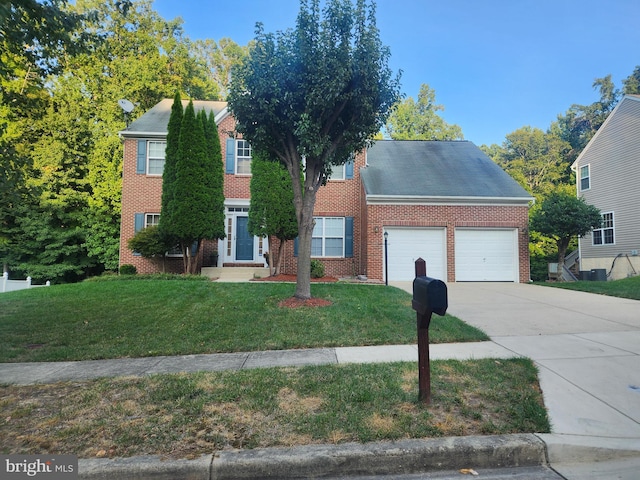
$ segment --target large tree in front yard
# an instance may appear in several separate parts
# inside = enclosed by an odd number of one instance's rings
[[[299,251],[295,298],[310,299],[310,263],[312,234],[314,225],[313,213],[318,189],[326,183],[332,165],[343,165],[353,154],[362,150],[385,123],[392,107],[399,98],[399,77],[394,77],[388,65],[390,53],[381,43],[375,19],[375,5],[358,0],[355,5],[349,0],[328,0],[321,15],[318,0],[302,0],[295,29],[268,35],[258,23],[254,45],[242,64],[234,70],[229,97],[229,106],[237,121],[237,128],[252,144],[255,150],[267,152],[285,165],[291,177],[298,227]]]
[[[601,227],[601,213],[599,209],[592,205],[586,203],[583,198],[578,198],[566,192],[558,191],[549,195],[542,203],[539,208],[532,213],[530,221],[531,229],[554,239],[558,249],[558,262],[561,269],[564,262],[566,251],[572,238],[585,235],[593,229]]]

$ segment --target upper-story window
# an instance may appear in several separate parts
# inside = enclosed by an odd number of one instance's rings
[[[331,172],[328,180],[333,181],[345,180],[352,179],[354,175],[354,157],[352,156],[345,164],[339,165],[331,165]]]
[[[147,144],[147,174],[152,175],[162,175],[165,163],[165,158],[166,142],[160,141],[149,141]]]
[[[242,175],[247,175],[251,174],[251,147],[248,141],[240,139],[236,141],[236,173]]]
[[[587,165],[580,167],[580,189],[581,191],[590,189],[590,165]]]
[[[344,180],[345,178],[345,166],[344,164],[342,165],[332,165],[331,168],[331,174],[329,178],[329,180]]]
[[[592,237],[593,241],[593,245],[612,245],[615,243],[614,226],[614,216],[613,212],[602,213],[602,228],[594,229]]]

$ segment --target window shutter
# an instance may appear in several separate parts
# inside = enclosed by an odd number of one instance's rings
[[[225,173],[230,174],[235,173],[235,139],[229,138],[226,142],[226,166]]]
[[[135,216],[135,225],[134,229],[135,233],[136,233],[144,228],[145,214],[143,213],[136,213]]]
[[[297,236],[294,240],[294,257],[297,257],[298,255],[298,251],[299,239]]]
[[[345,217],[345,258],[353,258],[353,235],[354,217]]]
[[[134,226],[134,232],[136,233],[143,229],[144,227],[145,218],[145,214],[143,213],[135,213]],[[138,252],[133,251],[133,255],[135,256],[139,256],[142,255]]]
[[[147,140],[138,140],[137,143],[136,171],[137,174],[146,174],[146,166],[147,144]]]
[[[345,165],[345,179],[353,179],[354,175],[354,163],[353,159],[350,159]]]

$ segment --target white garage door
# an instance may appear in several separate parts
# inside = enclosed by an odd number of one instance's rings
[[[492,229],[455,229],[455,273],[456,281],[501,281],[518,282],[518,266],[517,230],[513,229],[504,230]]]
[[[446,243],[445,228],[396,228],[390,227],[385,229],[388,234],[388,267],[389,273],[388,280],[393,281],[407,281],[415,279],[415,260],[422,257],[426,262],[428,276],[446,281]]]

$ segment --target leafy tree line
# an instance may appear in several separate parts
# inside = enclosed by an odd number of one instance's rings
[[[584,205],[575,198],[575,177],[570,167],[617,104],[623,94],[640,94],[640,66],[636,66],[630,76],[623,80],[622,89],[616,87],[610,75],[595,79],[593,87],[599,91],[600,99],[589,105],[573,104],[564,114],[560,114],[546,131],[528,126],[523,127],[507,135],[502,145],[481,146],[490,157],[535,197],[536,202],[531,211],[530,250],[532,261],[532,274],[534,279],[546,279],[546,263],[550,261],[563,261],[566,249],[576,246],[577,236],[583,235],[599,224],[594,221],[593,211],[585,211]],[[559,218],[561,208],[568,209],[564,216],[564,228],[552,218]],[[575,224],[570,230],[568,226],[576,223],[570,218],[583,220],[581,229]]]
[[[131,121],[164,98],[171,97],[176,90],[187,97],[208,100],[220,99],[227,90],[230,66],[240,61],[247,50],[228,39],[192,42],[183,32],[180,20],[166,21],[154,11],[150,0],[78,0],[72,4],[65,0],[25,1],[1,4],[0,75],[0,254],[4,269],[40,280],[73,281],[105,269],[116,270],[118,263],[122,154],[122,143],[117,133],[127,126],[117,101],[125,97],[136,105]]]

